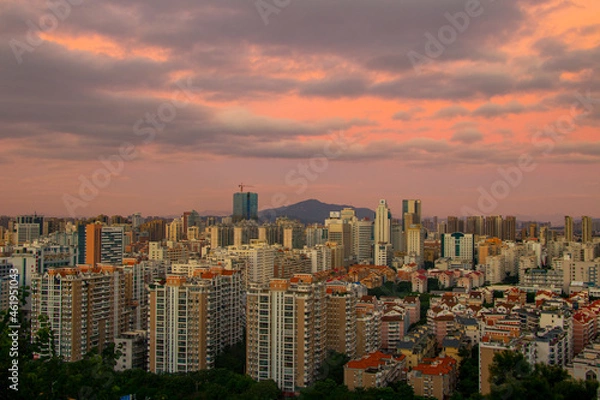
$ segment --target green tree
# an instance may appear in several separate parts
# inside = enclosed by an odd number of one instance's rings
[[[537,364],[533,367],[527,362],[522,354],[510,351],[503,351],[495,355],[490,370],[490,376],[491,390],[490,399],[494,400],[498,399],[551,400],[575,399],[580,400],[591,400],[597,397],[598,382],[576,380],[570,377],[565,370],[560,367],[541,364]]]
[[[219,355],[217,357],[215,361],[215,367],[218,368],[228,369],[229,370],[239,374],[244,374],[245,370],[246,348],[246,343],[245,339],[232,346],[225,348],[223,352]]]
[[[339,352],[331,351],[319,369],[319,380],[332,380],[339,385],[343,384],[344,380],[344,365],[351,359],[347,355]]]

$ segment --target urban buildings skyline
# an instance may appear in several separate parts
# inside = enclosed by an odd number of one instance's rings
[[[246,331],[246,373],[255,380],[273,379],[284,393],[293,394],[313,384],[331,352],[343,353],[351,359],[343,368],[348,387],[381,387],[402,379],[418,394],[446,398],[456,389],[458,369],[463,351],[479,345],[481,390],[486,391],[486,369],[496,352],[505,348],[520,352],[530,361],[560,366],[580,375],[570,361],[593,346],[599,332],[600,303],[589,299],[600,295],[600,228],[593,216],[565,217],[566,227],[494,214],[468,217],[425,218],[420,200],[409,200],[419,207],[405,213],[407,225],[393,218],[386,199],[380,199],[372,218],[358,219],[356,210],[347,206],[329,213],[320,223],[308,224],[281,216],[274,221],[234,220],[232,215],[219,218],[199,216],[195,211],[182,211],[181,216],[164,221],[135,212],[129,217],[100,215],[93,220],[72,221],[38,216],[18,216],[2,221],[4,232],[0,246],[0,307],[8,307],[9,272],[16,270],[20,285],[31,285],[32,298],[23,307],[23,312],[32,317],[32,333],[44,327],[52,331],[39,356],[44,358],[51,352],[68,361],[78,361],[93,348],[101,349],[114,342],[123,350],[117,364],[118,370],[139,367],[155,373],[183,373],[215,367],[215,360],[225,349],[240,343]],[[20,244],[19,224],[34,224],[38,236]],[[420,307],[425,298],[430,302],[426,309]]]

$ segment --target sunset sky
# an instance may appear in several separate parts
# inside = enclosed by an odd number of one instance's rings
[[[57,0],[54,14],[45,1],[0,0],[0,214],[41,213],[50,216],[117,214],[169,215],[192,209],[231,212],[232,194],[242,182],[259,195],[259,209],[311,198],[375,209],[379,198],[386,198],[395,215],[399,215],[402,198],[422,198],[424,215],[461,215],[466,208],[492,214],[511,214],[544,218],[567,214],[600,216],[600,2],[593,0],[453,0],[131,0],[125,1]],[[501,193],[492,205],[480,202],[481,191]],[[520,159],[529,161],[527,168],[506,178],[498,169],[515,171]],[[112,159],[113,173],[107,172],[101,159]],[[410,56],[417,54],[423,63],[414,68]]]

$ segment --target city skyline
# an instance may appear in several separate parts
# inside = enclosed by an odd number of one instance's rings
[[[513,212],[514,213],[494,213],[475,215],[483,217],[500,216],[505,218],[509,217],[513,217],[520,222],[526,222],[535,221],[541,223],[549,222],[554,227],[565,227],[565,218],[571,217],[573,222],[581,224],[586,217],[596,221],[600,219],[596,214],[590,215],[580,215],[577,213],[570,214],[556,213],[538,216],[537,220],[535,215],[527,215]],[[183,213],[188,213],[191,211],[196,211],[200,217],[217,217],[222,218],[229,217],[233,217],[233,207],[230,211],[224,210],[200,210],[193,208],[169,213],[146,214],[138,211],[117,213],[101,212],[97,214],[93,214],[77,216],[74,220],[81,219],[88,219],[96,217],[100,215],[131,217],[135,215],[141,218],[177,218],[181,217]],[[440,221],[447,221],[448,218],[457,218],[465,224],[469,215],[451,215],[428,213],[424,213],[421,217],[425,220],[436,218]],[[10,217],[23,216],[28,217],[37,216],[49,218],[71,218],[66,215],[53,215],[43,214],[36,211],[30,213],[10,214],[4,214],[0,212],[0,216]],[[390,207],[391,214],[394,220],[402,221],[402,203],[406,200],[389,201],[389,203],[400,205],[399,209]],[[373,213],[372,217],[367,217],[373,221],[375,219],[377,207],[368,205],[361,207],[351,204],[339,204],[341,212],[341,207],[348,206],[354,209],[370,209]],[[335,205],[330,203],[325,203],[317,199],[306,199],[290,205],[293,206],[309,201],[316,201],[326,205]],[[267,213],[264,217],[279,217],[288,216],[287,214],[276,215]],[[259,203],[259,214],[271,209],[261,208]],[[228,195],[235,194],[240,192],[233,192]],[[259,222],[263,218],[259,216]]]
[[[387,198],[393,210],[400,210],[402,198],[420,198],[427,206],[424,215],[460,215],[463,208],[480,209],[481,190],[500,193],[496,203],[480,214],[522,214],[532,216],[597,214],[600,186],[596,172],[600,158],[597,132],[599,117],[598,41],[600,4],[581,1],[470,1],[346,2],[343,7],[329,1],[282,2],[280,8],[261,11],[253,2],[222,1],[211,6],[181,0],[168,3],[140,1],[69,4],[59,10],[9,0],[0,5],[0,38],[7,44],[0,58],[3,109],[0,113],[0,186],[11,190],[3,199],[0,214],[88,215],[142,212],[147,215],[178,213],[183,209],[222,210],[239,182],[248,182],[261,196],[260,210],[311,198],[372,208],[380,198]]]

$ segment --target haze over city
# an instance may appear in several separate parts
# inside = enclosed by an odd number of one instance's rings
[[[291,1],[280,7],[260,8],[259,2],[228,0],[212,1],[130,1],[76,2],[54,15],[44,2],[3,1],[0,5],[0,39],[5,44],[0,55],[0,169],[0,186],[8,190],[2,198],[0,213],[12,215],[34,213],[57,216],[111,214],[175,215],[186,209],[229,211],[231,195],[242,181],[260,195],[260,209],[312,198],[331,203],[375,208],[379,198],[387,198],[394,213],[403,198],[421,198],[426,206],[425,215],[460,215],[465,206],[479,211],[480,188],[491,194],[495,182],[506,181],[509,189],[488,212],[559,221],[563,215],[598,215],[600,146],[597,133],[600,118],[599,67],[600,3],[584,1],[483,1],[477,6],[463,0],[375,1]],[[513,183],[500,172],[517,168],[521,156],[529,157],[529,166]],[[81,199],[81,182],[91,181],[95,173],[101,184]],[[114,173],[102,176],[102,159],[113,159]],[[133,151],[129,158],[120,156],[123,145]]]

